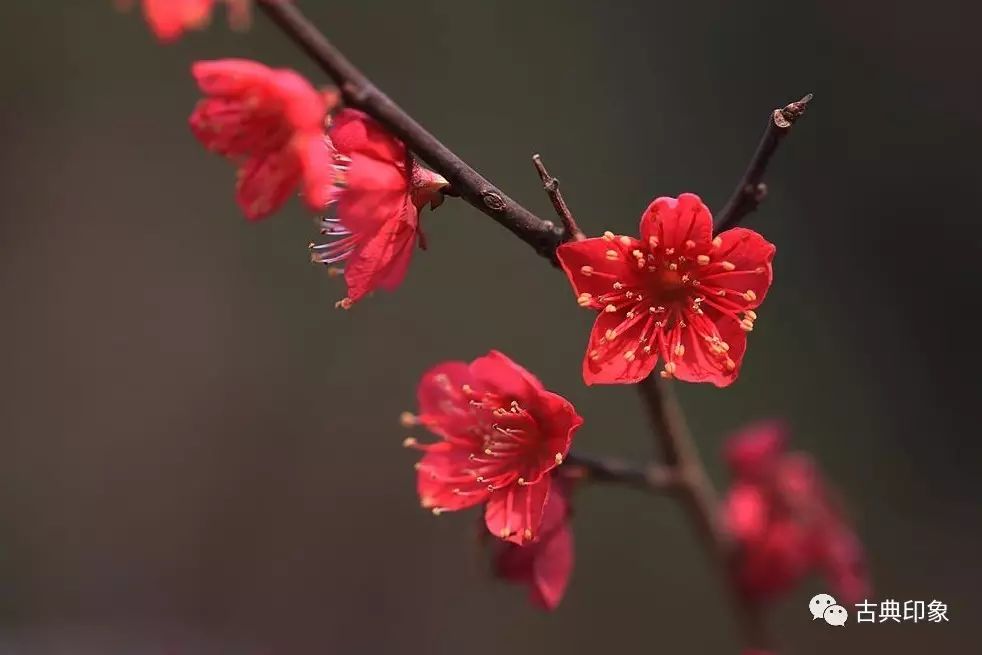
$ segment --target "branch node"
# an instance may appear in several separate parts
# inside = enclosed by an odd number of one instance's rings
[[[482,200],[488,209],[495,212],[501,212],[506,208],[506,204],[500,195],[494,191],[486,190],[481,193]]]
[[[368,90],[363,86],[351,81],[346,81],[341,86],[341,90],[344,97],[348,100],[349,104],[359,107],[365,104],[368,98],[369,94]]]

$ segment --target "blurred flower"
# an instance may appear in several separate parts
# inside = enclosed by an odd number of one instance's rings
[[[686,193],[677,198],[661,197],[653,201],[641,218],[640,239],[606,232],[603,237],[565,243],[556,252],[582,307],[600,311],[591,335],[583,365],[585,383],[636,383],[652,373],[660,357],[665,363],[661,375],[691,382],[710,382],[720,387],[730,385],[737,377],[746,346],[746,333],[753,329],[756,313],[772,282],[772,261],[776,248],[757,233],[744,227],[727,230],[713,238],[711,213],[698,196]]]
[[[441,439],[434,444],[421,444],[410,437],[405,445],[426,452],[417,465],[417,488],[422,506],[438,514],[486,503],[485,524],[492,534],[520,545],[531,543],[539,536],[544,511],[553,485],[551,472],[565,459],[575,430],[582,424],[582,419],[567,400],[544,389],[540,381],[500,352],[493,351],[469,363],[456,361],[439,364],[424,375],[418,388],[419,416],[403,415],[404,425],[420,424]]]
[[[159,41],[163,43],[170,43],[181,37],[186,30],[203,29],[209,22],[216,2],[221,1],[227,5],[230,25],[235,29],[243,29],[248,26],[251,20],[251,0],[142,0],[142,6],[145,19]],[[125,11],[130,11],[136,0],[116,0],[116,7]]]
[[[324,96],[312,87],[306,79],[290,69],[273,69],[254,61],[238,59],[195,62],[192,72],[201,90],[207,97],[199,101],[189,120],[193,133],[205,147],[239,163],[236,200],[248,219],[257,220],[265,217],[280,207],[298,187],[302,185],[305,202],[312,210],[321,210],[333,200],[334,186],[338,173],[332,146],[322,133],[328,108]]]
[[[786,431],[779,423],[763,423],[747,428],[729,440],[725,455],[734,480],[723,507],[725,521],[739,548],[738,581],[745,596],[755,600],[766,600],[790,589],[806,575],[814,571],[823,572],[834,596],[842,603],[858,602],[869,593],[869,583],[862,547],[812,460],[806,454],[786,452]]]
[[[573,536],[570,524],[570,482],[561,478],[556,480],[545,506],[539,535],[530,543],[520,546],[508,541],[495,540],[492,546],[492,563],[495,576],[510,582],[527,585],[529,592],[529,600],[537,607],[550,611],[558,606],[564,594],[572,572],[574,560]]]
[[[336,217],[321,220],[321,233],[337,239],[328,243],[311,245],[311,258],[315,263],[330,264],[345,261],[344,275],[348,290],[347,296],[337,304],[346,309],[378,287],[392,291],[400,285],[406,274],[416,242],[425,247],[418,214],[427,203],[435,208],[441,203],[447,182],[443,177],[424,168],[409,155],[405,146],[362,112],[346,108],[335,117],[328,132],[338,154],[343,177],[335,195],[337,202]]]

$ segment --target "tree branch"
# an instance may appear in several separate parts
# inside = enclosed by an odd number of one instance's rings
[[[640,466],[616,458],[596,457],[572,452],[567,456],[562,469],[576,479],[589,481],[620,484],[655,493],[663,493],[678,490],[679,479],[674,470],[669,467],[652,464]]]
[[[710,553],[721,575],[725,581],[732,612],[738,623],[745,645],[749,648],[768,649],[772,646],[761,608],[743,598],[736,584],[735,568],[737,554],[728,533],[720,523],[719,504],[716,491],[706,472],[681,408],[669,384],[652,375],[636,385],[652,425],[657,447],[664,462],[675,474],[675,491],[687,509],[687,513]]]
[[[754,211],[767,196],[767,187],[762,180],[771,158],[782,140],[790,132],[793,125],[804,113],[808,104],[813,98],[813,94],[808,94],[799,100],[791,103],[782,108],[774,110],[768,120],[767,125],[756,150],[746,170],[726,204],[716,217],[716,230],[721,231],[736,225],[748,214]]]
[[[348,104],[366,112],[406,144],[409,149],[450,182],[452,190],[470,204],[492,218],[531,246],[541,255],[553,261],[556,248],[562,240],[562,232],[552,222],[543,220],[510,198],[451,151],[380,90],[332,44],[324,36],[303,14],[291,0],[258,0],[259,7],[334,80]]]
[[[539,154],[535,154],[532,158],[533,162],[544,188],[552,203],[554,208],[564,227],[566,238],[579,241],[586,238],[573,217],[563,197],[559,187],[559,180],[549,174]]]
[[[555,250],[567,234],[582,235],[558,190],[558,182],[547,172],[538,155],[533,161],[565,229],[560,231],[552,222],[542,220],[503,193],[439,141],[369,81],[352,63],[317,30],[290,0],[257,0],[259,7],[335,81],[348,104],[366,112],[404,142],[410,150],[451,183],[453,192],[515,234],[555,265]],[[565,464],[590,480],[623,484],[658,492],[670,490],[678,495],[725,578],[746,647],[765,648],[771,647],[760,608],[740,599],[734,576],[735,553],[727,532],[720,526],[716,494],[693,442],[682,413],[669,387],[652,376],[637,386],[653,426],[664,466],[637,467],[617,460],[601,459],[570,453]],[[730,228],[755,209],[767,194],[762,180],[771,157],[811,99],[810,95],[773,112],[756,152],[730,200],[717,217],[718,229]]]

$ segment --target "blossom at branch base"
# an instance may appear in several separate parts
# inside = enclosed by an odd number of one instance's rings
[[[209,25],[214,6],[219,2],[224,2],[227,6],[230,25],[235,29],[244,29],[251,23],[251,0],[142,0],[141,4],[146,21],[159,41],[163,43],[171,43],[180,38],[186,31],[201,29]],[[135,0],[116,0],[116,6],[124,11],[132,8]]]
[[[660,376],[694,382],[709,382],[721,388],[732,383],[738,375],[746,347],[746,334],[752,330],[757,316],[754,310],[762,303],[772,282],[772,261],[776,248],[755,231],[735,227],[713,237],[712,215],[697,195],[686,193],[677,198],[661,197],[654,200],[640,219],[640,238],[605,233],[603,237],[565,243],[558,248],[557,256],[570,281],[580,305],[600,312],[592,331],[583,364],[583,374],[586,384],[636,383],[651,375],[660,360],[665,364]]]
[[[857,602],[869,594],[869,580],[862,546],[811,458],[802,453],[786,452],[786,429],[779,423],[771,422],[751,426],[729,439],[726,449],[726,459],[733,477],[733,483],[723,505],[724,520],[738,547],[737,580],[744,595],[754,601],[768,600],[789,590],[810,572],[822,572],[835,598],[842,604]]]
[[[313,88],[307,80],[292,70],[271,68],[254,61],[239,59],[194,62],[192,73],[202,91],[207,97],[199,101],[189,120],[193,134],[209,150],[225,156],[239,165],[236,193],[236,201],[248,219],[257,220],[267,216],[282,206],[299,187],[308,206],[316,212],[333,201],[338,173],[333,147],[322,131],[328,108],[324,95]]]
[[[527,586],[531,603],[538,608],[549,611],[554,610],[562,600],[573,570],[574,558],[573,536],[570,521],[570,482],[560,478],[554,481],[552,490],[546,503],[538,536],[530,543],[523,545],[497,540],[492,545],[492,563],[494,574],[503,580]]]
[[[405,145],[365,114],[356,110],[344,109],[333,120],[328,134],[336,149],[342,176],[332,196],[336,203],[333,216],[321,219],[321,233],[334,239],[327,243],[310,245],[312,262],[328,265],[345,262],[343,272],[347,287],[347,296],[336,304],[346,309],[376,288],[392,291],[401,284],[407,272],[416,243],[424,249],[425,243],[419,220],[420,210],[428,204],[435,209],[442,201],[447,181],[441,176],[422,167],[408,152]]]
[[[531,544],[540,536],[544,513],[553,485],[552,472],[566,457],[574,433],[584,421],[566,399],[545,389],[538,379],[500,352],[492,351],[470,363],[455,361],[439,364],[424,375],[418,387],[419,416],[404,415],[404,424],[422,425],[439,439],[434,443],[422,444],[410,437],[405,444],[425,453],[417,465],[417,490],[422,506],[437,514],[485,504],[485,524],[491,534],[519,545]]]

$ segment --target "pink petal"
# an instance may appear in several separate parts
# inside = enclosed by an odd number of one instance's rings
[[[600,312],[592,329],[589,342],[583,362],[583,375],[586,385],[601,384],[633,384],[642,380],[652,373],[658,361],[657,350],[653,348],[650,353],[645,353],[639,341],[644,326],[645,316],[620,333],[620,327],[626,320],[624,314],[619,312],[612,313]],[[605,341],[607,330],[618,330],[618,334],[613,341]]]
[[[686,242],[690,240],[696,243],[695,249],[688,249],[689,253],[697,254],[708,249],[712,238],[712,217],[708,209],[697,195],[683,192],[677,199],[669,197],[660,197],[655,199],[646,210],[641,219],[640,232],[643,242],[648,243],[653,236],[661,246],[682,251]]]
[[[249,220],[258,220],[264,218],[281,207],[296,190],[301,176],[299,161],[291,150],[286,149],[266,155],[254,157],[244,164],[239,173],[236,198],[240,207]]]
[[[358,244],[353,255],[348,259],[344,275],[348,288],[348,296],[353,303],[378,288],[393,290],[403,281],[410,262],[416,238],[415,208],[410,204],[404,208],[405,213],[393,219],[388,220],[373,234],[366,235]],[[412,221],[404,218],[406,214],[412,214]]]
[[[548,498],[551,485],[551,476],[547,475],[535,484],[517,485],[492,493],[487,503],[485,514],[486,525],[491,534],[519,545],[523,545],[532,541],[538,536],[543,514],[544,506]]]
[[[380,162],[397,165],[405,168],[407,156],[405,146],[364,113],[353,109],[346,109],[335,115],[330,131],[330,135],[341,154],[351,157],[358,154],[375,159]]]
[[[636,267],[630,265],[624,257],[613,260],[607,259],[606,254],[612,247],[612,243],[603,238],[592,238],[581,241],[573,241],[562,244],[557,250],[557,257],[577,296],[586,293],[597,296],[610,292],[615,281],[633,284],[638,275]],[[593,271],[589,274],[584,274],[583,269],[584,265]]]

